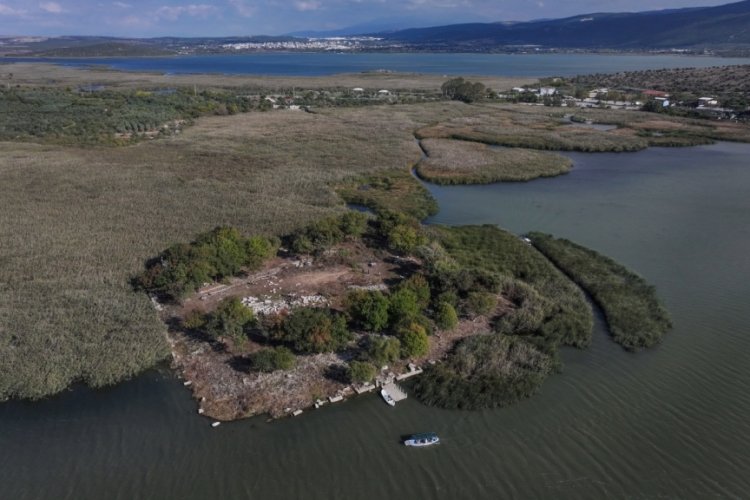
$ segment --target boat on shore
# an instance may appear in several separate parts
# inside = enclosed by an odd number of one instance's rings
[[[387,404],[391,406],[395,406],[396,402],[393,398],[385,389],[381,389],[380,393],[382,397]]]
[[[422,447],[434,445],[439,443],[440,439],[436,433],[425,433],[421,434],[415,434],[410,436],[402,442],[406,446],[418,447]]]

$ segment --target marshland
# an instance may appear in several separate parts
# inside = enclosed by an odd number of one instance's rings
[[[431,216],[426,231],[461,268],[481,268],[505,276],[498,294],[515,312],[504,319],[485,317],[487,335],[464,340],[434,374],[426,373],[412,389],[427,404],[445,408],[485,408],[480,412],[436,410],[409,399],[391,413],[375,398],[364,398],[267,426],[257,419],[211,429],[199,414],[188,389],[166,372],[149,371],[131,381],[94,391],[81,387],[33,404],[10,401],[0,406],[6,464],[34,464],[5,479],[9,491],[19,498],[75,487],[80,497],[98,498],[113,485],[136,496],[145,474],[155,495],[201,498],[216,493],[210,486],[221,478],[226,496],[241,496],[251,491],[267,498],[304,494],[314,497],[368,485],[374,497],[398,491],[417,496],[457,497],[507,493],[508,487],[545,496],[595,497],[672,492],[712,495],[718,481],[728,496],[741,492],[746,420],[742,420],[745,340],[742,332],[747,269],[744,257],[746,145],[726,143],[685,149],[654,148],[631,154],[564,154],[574,162],[568,174],[523,183],[458,186],[423,185],[408,173],[423,157],[414,135],[423,129],[492,113],[533,124],[535,136],[567,126],[564,114],[552,108],[438,101],[430,103],[353,107],[321,106],[312,113],[284,110],[217,115],[210,109],[174,133],[140,137],[124,146],[65,144],[39,137],[3,143],[2,168],[2,236],[2,338],[0,379],[5,397],[39,397],[79,380],[97,386],[128,378],[170,354],[163,323],[148,296],[131,285],[150,260],[174,244],[187,243],[218,226],[235,226],[244,234],[269,238],[292,234],[321,219],[346,213],[346,201]],[[603,319],[566,275],[515,235],[536,229],[562,236],[611,256],[654,284],[675,325],[660,347],[632,356],[611,340]],[[592,122],[620,124],[642,119],[655,138],[674,128],[707,143],[718,129],[744,130],[734,125],[607,110],[585,110]],[[395,433],[428,426],[446,437],[443,452],[405,459],[396,449]],[[683,453],[682,435],[696,436],[690,448],[714,459],[696,475],[695,463]],[[241,367],[287,366],[284,351],[270,359],[249,358]],[[64,450],[87,449],[86,474],[78,475],[80,464]],[[548,335],[555,320],[575,334],[563,341]],[[125,92],[156,91],[173,85],[136,83]],[[636,487],[603,463],[644,478]],[[522,404],[508,377],[535,396]],[[444,229],[433,224],[485,224],[494,226]],[[565,470],[549,469],[566,449]],[[356,478],[339,473],[354,467],[366,472]],[[476,380],[486,380],[485,391],[472,393]],[[181,456],[179,471],[164,454]],[[483,443],[503,443],[503,455]],[[460,480],[460,484],[434,476],[435,471]],[[480,310],[487,301],[471,296]],[[214,345],[198,337],[196,347]],[[284,369],[269,374],[283,381]],[[257,482],[258,474],[279,481]],[[123,80],[152,78],[127,74]]]

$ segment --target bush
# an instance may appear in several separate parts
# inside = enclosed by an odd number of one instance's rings
[[[324,218],[317,221],[289,236],[287,244],[292,251],[298,254],[319,253],[341,242],[347,237],[359,238],[366,232],[368,223],[368,215],[359,212],[350,211],[343,215]]]
[[[423,309],[429,306],[431,295],[430,286],[424,275],[420,274],[415,274],[400,283],[397,288],[400,290],[404,289],[412,291],[415,294],[419,307]]]
[[[395,325],[397,323],[412,319],[419,315],[422,309],[419,303],[419,299],[416,293],[411,288],[399,288],[390,294],[389,299],[388,312],[391,323]]]
[[[474,102],[482,99],[486,94],[486,87],[480,82],[471,82],[460,77],[449,80],[442,84],[441,88],[443,95],[452,100],[457,100],[468,103]]]
[[[285,320],[283,324],[283,340],[291,345],[295,351],[302,353],[316,353],[336,351],[340,349],[353,338],[352,334],[348,331],[345,318],[339,314],[332,313],[327,310],[316,308],[301,308],[293,311]]]
[[[401,350],[401,344],[398,338],[381,336],[369,336],[365,348],[366,357],[373,362],[376,366],[380,367],[394,363],[400,358]]]
[[[158,257],[148,262],[146,271],[138,277],[137,282],[142,288],[151,293],[174,300],[178,300],[207,282],[218,280],[238,274],[243,268],[256,269],[267,259],[276,253],[279,244],[276,240],[258,236],[248,238],[242,237],[237,229],[229,227],[218,227],[209,232],[201,234],[190,244],[177,244],[170,247]]]
[[[369,216],[364,213],[352,210],[341,216],[340,223],[340,228],[345,235],[348,236],[357,238],[362,236],[367,230],[368,226]]]
[[[389,300],[379,291],[354,290],[348,294],[345,303],[347,313],[357,327],[367,331],[378,332],[383,330],[389,324]]]
[[[206,324],[207,318],[204,314],[197,310],[193,310],[186,315],[182,321],[182,327],[189,330],[201,330]]]
[[[296,359],[293,353],[286,347],[280,346],[275,348],[263,349],[250,355],[249,359],[250,369],[254,371],[264,372],[268,373],[279,370],[290,370],[296,365]]]
[[[435,312],[435,321],[438,327],[443,330],[452,330],[458,325],[458,316],[453,306],[446,302],[440,302]]]
[[[399,329],[397,333],[398,338],[401,344],[401,356],[404,358],[411,358],[425,355],[429,349],[429,339],[425,328],[417,322],[413,322],[408,325]]]
[[[391,250],[407,254],[412,253],[420,246],[427,244],[428,240],[421,227],[420,223],[415,219],[401,213],[389,211],[383,211],[378,214],[378,218],[376,222],[377,232],[378,236],[384,240],[386,244]]]
[[[351,382],[356,383],[365,383],[370,382],[374,379],[377,372],[376,367],[368,362],[355,361],[350,362],[348,370],[348,377]]]
[[[487,315],[493,312],[497,305],[498,298],[497,295],[487,292],[474,291],[476,292],[470,292],[464,302],[464,308],[468,314],[478,316],[483,315]]]
[[[236,297],[231,297],[222,300],[214,312],[210,314],[206,323],[205,328],[207,334],[214,338],[225,337],[229,337],[236,341],[241,341],[246,339],[246,328],[255,323],[255,318],[252,310],[243,305],[240,299]]]

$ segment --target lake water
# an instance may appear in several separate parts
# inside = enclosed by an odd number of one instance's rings
[[[561,499],[750,498],[750,308],[750,145],[724,144],[686,149],[654,149],[630,154],[572,154],[576,166],[569,175],[526,183],[465,187],[430,187],[442,209],[431,221],[446,224],[493,223],[519,233],[539,229],[580,242],[619,260],[655,284],[676,324],[660,347],[638,354],[627,353],[611,342],[599,319],[592,346],[586,351],[564,350],[565,372],[548,379],[539,395],[510,409],[467,413],[430,409],[411,398],[390,409],[374,394],[273,423],[257,418],[211,428],[199,415],[187,389],[167,372],[152,371],[128,383],[99,392],[81,388],[39,403],[12,402],[0,405],[0,499],[42,499],[335,499],[433,498],[446,499],[551,498]],[[437,431],[443,441],[440,446],[419,451],[399,445],[401,435],[421,431]]]
[[[153,71],[163,73],[208,73],[295,76],[316,76],[382,70],[452,75],[524,76],[532,77],[561,76],[606,72],[683,67],[705,67],[736,64],[750,64],[750,58],[728,58],[670,55],[610,55],[588,54],[534,54],[530,55],[482,54],[363,53],[258,53],[231,55],[201,55],[166,57],[65,59],[61,58],[2,58],[8,62],[47,62],[78,67],[102,65],[128,71]]]

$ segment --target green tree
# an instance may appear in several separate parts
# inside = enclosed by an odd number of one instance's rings
[[[367,356],[375,365],[380,367],[394,363],[399,359],[401,350],[400,342],[397,338],[382,336],[369,336],[366,345],[366,352]]]
[[[429,305],[431,296],[430,286],[424,275],[420,274],[415,274],[398,284],[398,289],[406,289],[411,290],[415,294],[419,307],[423,309]]]
[[[414,224],[398,224],[387,235],[388,246],[395,251],[407,254],[414,252],[419,246],[424,244],[428,241],[419,227]]]
[[[410,288],[399,288],[389,295],[389,300],[388,313],[392,324],[412,319],[419,315],[421,310],[418,297],[414,290]]]
[[[360,237],[367,231],[369,217],[365,214],[361,212],[350,210],[340,217],[340,228],[345,235],[353,237]]]
[[[347,313],[354,323],[356,325],[366,331],[378,332],[383,330],[389,324],[389,300],[379,291],[354,290],[348,294],[345,302]]]
[[[435,321],[439,328],[443,330],[452,330],[458,325],[458,317],[454,307],[449,302],[440,302],[435,312]]]
[[[480,82],[471,82],[460,77],[446,81],[441,87],[444,96],[452,100],[457,100],[468,103],[474,102],[482,99],[486,93],[486,87]]]
[[[273,348],[263,349],[250,355],[249,359],[250,369],[254,371],[266,372],[268,373],[279,370],[290,370],[296,365],[296,359],[293,353],[286,347],[280,346]]]
[[[291,345],[295,351],[303,353],[314,353],[329,352],[339,350],[352,338],[352,334],[348,331],[345,318],[339,314],[334,314],[327,310],[316,308],[301,308],[293,311],[285,320],[283,324],[283,339]]]
[[[401,345],[401,354],[403,358],[409,358],[423,356],[429,351],[429,339],[424,326],[414,322],[406,326],[399,329],[397,335]]]
[[[221,301],[215,311],[210,315],[205,328],[207,333],[214,338],[225,337],[229,337],[236,341],[241,341],[246,339],[246,329],[254,323],[255,318],[252,310],[242,304],[241,300],[236,297],[230,297]]]
[[[245,244],[245,265],[251,269],[258,269],[263,263],[267,259],[275,255],[278,249],[278,243],[267,238],[259,236],[253,236],[246,239]]]
[[[355,361],[357,360],[351,362],[348,368],[348,377],[351,382],[356,383],[365,383],[370,382],[374,379],[377,372],[376,367],[369,362]]]

